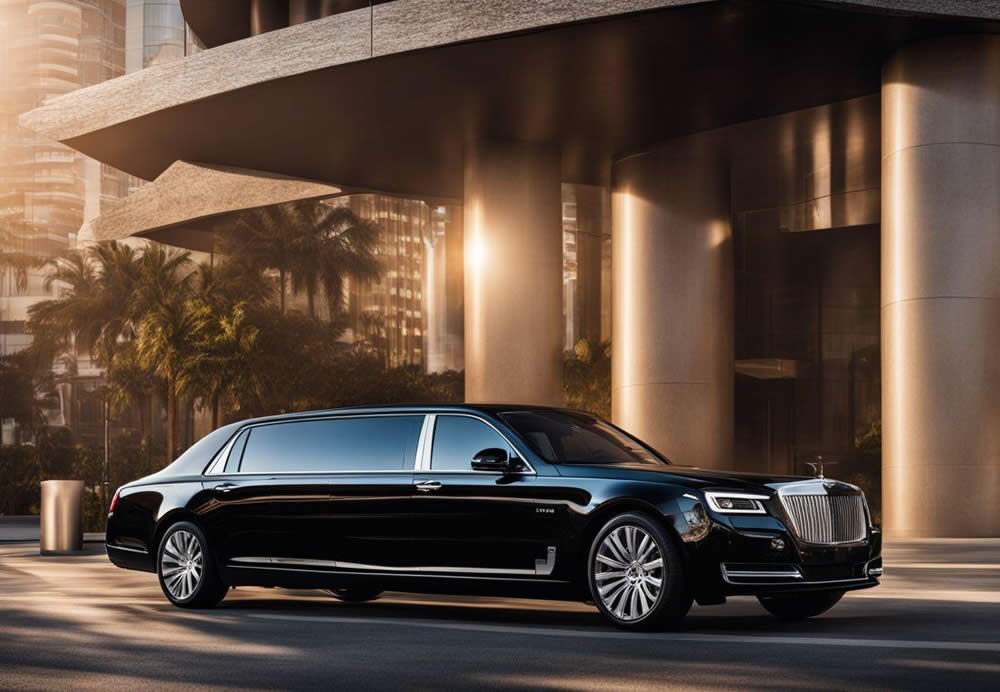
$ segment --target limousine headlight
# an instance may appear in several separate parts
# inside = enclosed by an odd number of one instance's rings
[[[762,501],[768,500],[770,496],[753,494],[721,492],[706,492],[705,495],[710,508],[714,511],[723,514],[766,514]]]

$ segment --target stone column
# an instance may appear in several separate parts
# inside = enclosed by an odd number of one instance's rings
[[[618,161],[613,170],[612,236],[613,250],[612,406],[615,423],[649,443],[678,463],[710,467],[733,467],[733,274],[728,166],[718,143],[710,133],[672,141],[650,152]]]
[[[882,176],[882,224],[883,520],[889,536],[1000,536],[1000,225],[1000,37],[982,35],[934,39],[906,47],[892,58],[884,70],[882,94],[883,163]]]
[[[465,244],[465,367],[466,399],[471,402],[497,402],[559,405],[562,400],[562,251],[560,161],[558,152],[523,144],[490,142],[469,146],[466,152],[464,208]]]

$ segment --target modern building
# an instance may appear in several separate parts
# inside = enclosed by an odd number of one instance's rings
[[[49,258],[89,242],[86,224],[139,186],[142,181],[19,125],[18,116],[58,96],[120,76],[130,71],[181,58],[200,49],[196,37],[187,29],[177,0],[7,0],[0,2],[0,231],[0,251],[17,251]],[[45,415],[49,425],[69,425],[84,441],[101,438],[101,405],[95,392],[102,383],[102,372],[84,351],[78,355],[70,376],[63,363],[57,364],[58,395]],[[55,296],[59,286],[45,286],[44,269],[33,270],[24,289],[18,289],[10,275],[0,285],[0,355],[9,355],[28,347],[32,338],[24,330],[29,306]],[[3,443],[17,438],[14,422],[3,422]]]
[[[130,73],[194,54],[203,48],[200,41],[186,24],[178,0],[126,0],[127,5],[126,20],[126,72]]]
[[[11,0],[0,4],[0,162],[0,217],[17,233],[22,250],[50,256],[67,250],[87,215],[98,216],[102,204],[125,194],[125,176],[112,168],[89,159],[66,146],[18,125],[17,116],[59,96],[124,74],[124,0]]]
[[[0,3],[0,228],[4,233],[2,249],[50,258],[76,246],[80,226],[127,192],[127,175],[18,124],[18,117],[53,98],[125,74],[125,0],[8,0]],[[100,372],[83,356],[75,364],[74,386],[59,384],[56,397],[47,398],[46,420],[53,425],[73,425],[84,438],[98,434],[100,413],[92,392],[100,381]],[[32,304],[54,297],[57,287],[46,287],[42,271],[31,271],[26,286],[18,287],[9,278],[0,287],[0,356],[16,353],[29,345],[32,337],[24,332],[27,310]],[[1,423],[3,444],[16,440],[20,436],[12,420]],[[68,381],[68,370],[60,363],[56,370],[57,380]]]
[[[563,183],[596,188],[598,203],[575,206],[576,226],[600,229],[604,194],[611,209],[610,330],[613,352],[613,418],[684,464],[802,473],[818,457],[841,477],[881,458],[884,525],[890,535],[1000,536],[1000,146],[1000,9],[995,2],[900,0],[579,0],[573,3],[532,0],[398,0],[387,2],[280,0],[181,0],[184,17],[208,50],[61,97],[22,117],[23,125],[129,173],[152,180],[179,160],[257,171],[262,185],[276,174],[335,185],[345,192],[380,192],[426,201],[461,200],[464,214],[464,360],[468,400],[560,403],[561,353],[566,344],[567,271]],[[120,231],[191,245],[191,230],[155,224]],[[577,286],[571,309],[604,302]]]
[[[425,294],[427,275],[428,246],[431,242],[431,209],[424,201],[365,193],[344,198],[349,207],[360,217],[377,223],[381,231],[376,251],[384,273],[380,281],[349,282],[348,313],[352,335],[369,343],[384,359],[387,367],[406,365],[425,365]]]

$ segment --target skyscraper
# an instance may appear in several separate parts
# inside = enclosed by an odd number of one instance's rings
[[[43,2],[36,0],[14,0],[0,5],[0,53],[0,218],[16,234],[19,249],[48,256],[66,250],[86,217],[98,215],[102,204],[125,193],[125,176],[112,168],[89,159],[63,145],[40,136],[18,125],[17,116],[53,98],[124,74],[124,0],[70,0]]]

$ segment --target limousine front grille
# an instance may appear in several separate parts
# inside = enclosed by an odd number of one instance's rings
[[[792,522],[794,533],[805,542],[820,544],[833,544],[860,541],[866,538],[867,522],[863,495],[797,495],[782,496],[781,501]]]

